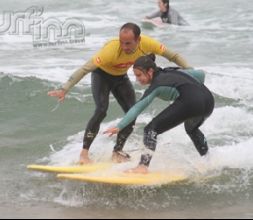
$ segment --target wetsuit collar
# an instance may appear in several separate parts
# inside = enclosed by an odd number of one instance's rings
[[[153,79],[154,79],[159,76],[161,71],[162,71],[162,68],[158,67],[157,67],[154,72]]]

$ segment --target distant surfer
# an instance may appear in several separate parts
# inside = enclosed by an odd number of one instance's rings
[[[144,173],[148,173],[148,168],[157,144],[157,136],[183,123],[185,124],[185,129],[195,146],[200,155],[203,156],[208,152],[208,147],[206,139],[203,133],[199,129],[207,117],[209,117],[213,111],[214,107],[214,99],[212,94],[204,84],[205,73],[201,70],[197,71],[193,69],[187,70],[168,68],[163,69],[156,66],[155,62],[155,55],[152,54],[138,58],[133,67],[136,78],[142,85],[150,85],[142,97],[128,112],[115,128],[111,128],[104,132],[110,135],[116,134],[137,118],[137,117],[156,97],[168,101],[175,101],[155,117],[152,120],[144,129],[144,140],[145,150],[142,155],[139,164],[136,168],[130,170],[130,172]]]
[[[166,23],[176,25],[181,25],[179,26],[186,25],[190,25],[185,20],[175,9],[170,6],[170,4],[169,0],[158,0],[158,5],[160,10],[149,16],[146,16],[145,19],[153,20],[154,19],[160,18],[160,20],[164,23]],[[154,21],[157,23],[157,20]]]
[[[84,164],[92,162],[89,157],[88,151],[99,131],[101,123],[106,116],[109,103],[109,96],[111,91],[125,113],[136,103],[135,93],[134,89],[127,75],[128,70],[140,56],[150,53],[160,55],[173,62],[183,68],[188,68],[190,67],[184,59],[178,54],[172,51],[159,42],[147,36],[141,34],[140,27],[133,23],[125,23],[120,30],[119,37],[107,42],[103,48],[85,64],[73,74],[65,84],[60,89],[48,92],[48,95],[56,97],[61,101],[65,100],[65,96],[73,86],[79,82],[84,76],[91,72],[92,72],[92,82],[91,80],[92,92],[96,107],[94,114],[88,123],[85,132],[83,142],[83,149],[80,155],[80,164]],[[119,132],[112,156],[113,161],[118,162],[128,161],[129,155],[122,151],[122,150],[127,139],[133,130],[134,120],[131,123]]]

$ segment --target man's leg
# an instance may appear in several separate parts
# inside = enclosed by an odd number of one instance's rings
[[[114,96],[118,102],[125,113],[129,112],[128,111],[136,102],[135,92],[132,84],[127,76],[125,76],[122,80],[121,82],[117,83],[117,85],[113,88],[112,92]],[[114,150],[113,157],[115,162],[122,162],[126,161],[130,159],[130,156],[122,151],[127,139],[133,131],[133,127],[135,123],[135,121],[134,121],[121,131],[119,133],[117,137],[116,144],[114,148]]]
[[[92,74],[92,91],[94,100],[96,107],[95,111],[91,119],[90,119],[86,128],[83,140],[83,149],[80,156],[80,162],[81,164],[90,162],[90,160],[88,157],[88,152],[92,143],[97,135],[99,131],[101,123],[106,116],[106,113],[109,105],[109,101],[110,87],[106,81],[103,77],[101,72],[97,72],[95,70]]]

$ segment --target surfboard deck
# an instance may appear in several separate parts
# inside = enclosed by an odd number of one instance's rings
[[[156,18],[152,19],[143,19],[141,22],[143,27],[148,29],[152,29],[156,27],[160,28],[164,28],[166,26],[162,21],[160,18]]]
[[[151,172],[147,174],[124,173],[122,173],[124,172],[120,173],[111,173],[95,174],[91,175],[87,174],[59,174],[58,173],[57,178],[61,179],[79,181],[89,183],[99,183],[115,185],[144,186],[151,186],[167,184],[180,181],[186,180],[187,178],[186,176],[174,173],[174,174],[171,173]]]
[[[113,165],[110,163],[95,163],[93,164],[82,165],[66,166],[59,166],[41,165],[35,165],[37,164],[27,166],[27,169],[34,171],[46,172],[53,173],[86,173],[93,172],[110,168]]]

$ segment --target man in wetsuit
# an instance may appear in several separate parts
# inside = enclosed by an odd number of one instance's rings
[[[147,19],[151,19],[158,18],[160,17],[163,23],[165,23],[177,25],[181,26],[184,25],[189,25],[184,19],[175,9],[170,6],[169,0],[158,0],[158,5],[160,10],[149,16],[146,16]]]
[[[204,84],[204,72],[192,69],[182,71],[179,69],[168,68],[162,69],[156,67],[154,55],[152,56],[144,56],[139,58],[134,65],[134,72],[137,79],[142,85],[146,85],[151,84],[145,92],[142,98],[132,107],[121,121],[115,128],[111,128],[104,132],[112,135],[117,133],[123,129],[130,123],[135,120],[140,113],[157,97],[166,101],[174,101],[174,102],[157,115],[144,129],[144,143],[146,150],[142,155],[139,165],[135,168],[130,170],[131,172],[146,173],[157,144],[157,136],[179,125],[184,122],[186,131],[191,139],[200,155],[203,156],[208,152],[208,146],[204,134],[199,129],[207,117],[209,117],[213,111],[214,107],[214,99],[212,94]]]
[[[90,163],[91,161],[88,155],[89,150],[91,145],[99,131],[100,125],[106,115],[109,104],[109,94],[112,93],[124,111],[127,112],[136,102],[134,89],[127,75],[128,70],[139,57],[149,53],[153,53],[164,57],[183,68],[190,68],[186,61],[178,54],[173,52],[157,41],[147,36],[141,34],[140,27],[133,23],[127,23],[120,28],[119,38],[110,41],[90,60],[73,74],[67,82],[63,85],[61,89],[49,92],[48,95],[56,97],[61,101],[63,101],[67,92],[87,74],[92,72],[92,91],[96,107],[94,114],[89,121],[85,131],[83,142],[83,149],[80,155],[80,163],[83,164]],[[129,155],[125,154],[122,150],[127,139],[133,130],[134,121],[118,133],[116,144],[113,151],[113,161],[118,162],[122,162],[128,159]]]

